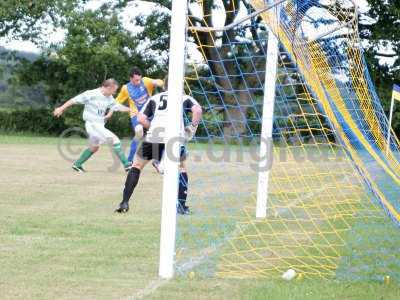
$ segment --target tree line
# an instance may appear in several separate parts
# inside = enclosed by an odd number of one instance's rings
[[[135,1],[121,0],[108,1],[95,10],[83,9],[88,0],[38,0],[34,1],[6,1],[0,5],[0,37],[28,40],[43,46],[43,53],[34,61],[21,59],[9,80],[14,86],[35,86],[40,84],[51,106],[89,88],[92,88],[106,78],[112,76],[122,83],[127,82],[129,69],[134,65],[139,66],[148,76],[161,77],[165,75],[168,61],[170,11],[171,0],[145,1],[153,5],[151,13],[139,14],[131,21],[131,25],[137,29],[134,33],[126,29],[121,18],[121,13],[124,8],[136,9]],[[400,83],[400,32],[395,24],[400,24],[400,0],[381,1],[377,0],[368,0],[369,10],[359,14],[359,33],[363,42],[365,57],[372,79],[386,112],[389,110],[390,98],[393,83]],[[217,38],[222,39],[222,44],[234,39],[239,33],[233,29],[218,37],[208,33],[190,36],[192,42],[198,45],[209,45]],[[191,17],[190,23],[197,25],[213,26],[212,9],[221,2],[215,0],[203,0],[201,8],[205,18],[201,20]],[[226,14],[225,24],[231,23],[237,16],[237,11],[233,8],[242,6],[250,10],[249,0],[222,0],[222,4]],[[65,33],[65,40],[58,44],[52,44],[43,40],[42,31],[50,26],[57,28],[62,28]],[[238,112],[234,105],[230,106],[235,100],[228,94],[223,98],[230,108],[223,112],[223,118],[230,118],[240,124],[244,115]],[[213,74],[220,75],[227,69],[234,71],[235,65],[228,61],[223,65],[216,63],[209,64]],[[206,48],[205,54],[211,62],[215,62],[218,55],[227,54],[228,49]],[[393,125],[398,135],[400,132],[400,104],[395,111]],[[250,48],[240,49],[236,51],[250,51],[252,55],[257,56],[264,46],[255,44]],[[217,77],[217,84],[223,88],[227,88],[229,84],[223,76]],[[239,96],[239,102],[245,104],[249,102],[248,96],[244,93]],[[381,58],[390,58],[394,63],[390,65],[380,64]],[[253,31],[255,40],[259,39],[260,31]],[[242,90],[243,82],[237,81],[238,89]],[[260,20],[255,18],[256,26],[261,26]],[[245,80],[251,83],[255,79],[250,77]],[[225,134],[230,134],[229,128],[224,128]],[[255,113],[246,110],[246,115]],[[382,51],[385,46],[388,50]]]

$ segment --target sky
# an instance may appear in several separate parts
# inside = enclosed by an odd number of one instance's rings
[[[154,4],[150,4],[145,1],[131,1],[127,7],[122,14],[123,19],[123,23],[125,28],[133,32],[135,31],[135,28],[130,22],[135,16],[139,14],[147,11],[151,11],[151,9]],[[38,53],[40,53],[40,48],[31,42],[27,41],[15,40],[8,40],[4,39],[0,39],[0,45],[9,49],[16,50],[20,50]],[[64,39],[65,33],[63,30],[58,30],[54,31],[53,29],[49,28],[43,32],[43,36],[48,36],[50,41],[55,44],[62,41]],[[101,6],[104,3],[111,0],[91,0],[86,4],[85,8],[94,10]],[[354,0],[359,6],[360,11],[364,12],[368,10],[367,0]],[[391,60],[386,58],[380,62],[390,64],[393,62]],[[381,49],[384,51],[390,51],[390,49]],[[134,3],[136,3],[138,7],[134,7]]]
[[[129,30],[134,31],[134,29],[129,21],[133,18],[138,14],[147,11],[151,8],[152,4],[149,4],[144,1],[132,1],[128,7],[123,13],[124,26]],[[0,39],[0,46],[15,50],[21,50],[34,52],[39,53],[40,49],[35,45],[29,41],[13,40],[9,41],[3,38],[4,39]],[[56,43],[62,41],[65,35],[64,31],[61,30],[55,31],[51,29],[47,29],[43,34],[51,37],[51,42]],[[86,4],[85,8],[94,10],[100,7],[104,3],[110,0],[91,0]],[[367,4],[366,0],[355,0],[359,5],[361,10],[363,11],[367,10]],[[136,8],[132,10],[133,2],[137,2],[139,10]]]
[[[0,38],[0,45],[9,49],[23,51],[27,51],[31,52],[40,53],[40,48],[33,43],[28,41],[16,40],[8,40],[4,38]],[[54,43],[61,42],[65,36],[65,32],[62,30],[54,30],[51,28],[49,28],[43,32],[43,36],[48,36],[53,44]],[[94,10],[101,6],[103,3],[109,0],[91,0],[86,4],[85,8]]]

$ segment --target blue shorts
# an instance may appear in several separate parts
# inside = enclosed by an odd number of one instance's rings
[[[133,130],[135,130],[136,125],[140,124],[139,123],[137,119],[137,116],[134,116],[130,118],[131,125]]]

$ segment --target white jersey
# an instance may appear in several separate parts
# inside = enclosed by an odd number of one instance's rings
[[[72,99],[74,103],[78,103],[84,105],[83,117],[84,121],[89,122],[105,123],[104,118],[107,110],[109,109],[114,110],[118,110],[120,105],[115,102],[114,96],[104,96],[101,91],[101,87],[97,89],[89,90],[82,93],[76,96]]]
[[[145,138],[145,141],[153,143],[165,143],[167,123],[168,123],[167,114],[168,96],[168,92],[163,92],[150,97],[148,101],[145,105],[140,112],[144,114],[149,118],[150,122],[150,127],[147,131]],[[199,104],[192,96],[183,95],[183,113],[190,111],[193,106]],[[184,137],[184,130],[183,115],[181,118],[181,124],[180,137]]]

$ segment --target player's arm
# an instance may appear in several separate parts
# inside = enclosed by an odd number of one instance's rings
[[[202,116],[202,109],[200,105],[194,98],[187,96],[183,104],[185,113],[186,112],[192,112],[192,119],[191,124],[185,127],[185,137],[187,140],[191,140],[195,135]]]
[[[183,103],[183,109],[185,113],[187,113],[191,112],[193,114],[192,115],[191,121],[192,125],[196,126],[200,123],[202,115],[202,109],[200,105],[194,98],[189,96],[185,96]]]
[[[156,103],[154,99],[150,98],[149,100],[138,114],[137,116],[138,120],[139,123],[146,129],[150,128],[150,120],[154,115],[156,108]]]
[[[110,112],[112,116],[112,113],[116,111],[125,112],[131,112],[131,111],[130,107],[128,107],[124,105],[118,103],[114,103],[110,108],[110,110],[109,114]]]
[[[108,120],[106,121],[110,120],[113,114],[113,111],[110,109],[107,114],[106,114],[104,118],[106,119],[104,120]]]
[[[129,95],[128,90],[126,85],[123,85],[119,93],[116,98],[116,102],[122,104],[129,98]]]
[[[62,105],[60,106],[55,108],[53,112],[53,115],[58,118],[59,117],[61,116],[66,109],[75,104],[75,102],[71,99],[67,101]]]
[[[159,79],[154,79],[147,77],[143,77],[143,81],[145,86],[147,90],[149,95],[152,95],[154,88],[158,87],[163,88],[164,84],[163,80]]]
[[[164,84],[164,81],[160,79],[154,79],[147,77],[143,77],[143,81],[146,87],[148,87],[149,83],[152,87],[153,88],[158,87],[162,88]]]
[[[78,95],[71,99],[67,101],[62,105],[54,109],[53,114],[56,117],[60,117],[64,112],[67,109],[71,106],[75,104],[86,104],[89,100],[89,98],[87,92],[85,92],[83,93]]]
[[[115,111],[126,112],[130,113],[131,111],[132,110],[128,107],[124,105],[118,103],[114,103],[114,104],[110,106],[108,112],[105,116],[105,120],[107,120],[111,119],[112,116]]]
[[[202,109],[200,105],[198,104],[194,104],[191,109],[192,113],[192,124],[197,127],[200,122],[202,117]]]
[[[111,119],[113,114],[115,111],[126,112],[131,113],[131,108],[121,104],[117,103],[114,103],[109,109],[106,115],[105,116],[105,120],[107,121]]]
[[[159,79],[152,79],[152,83],[154,87],[158,87],[163,88],[164,83],[163,80]]]
[[[148,129],[150,126],[150,122],[147,116],[143,113],[139,112],[137,116],[138,120],[138,122],[144,127],[142,128]]]

